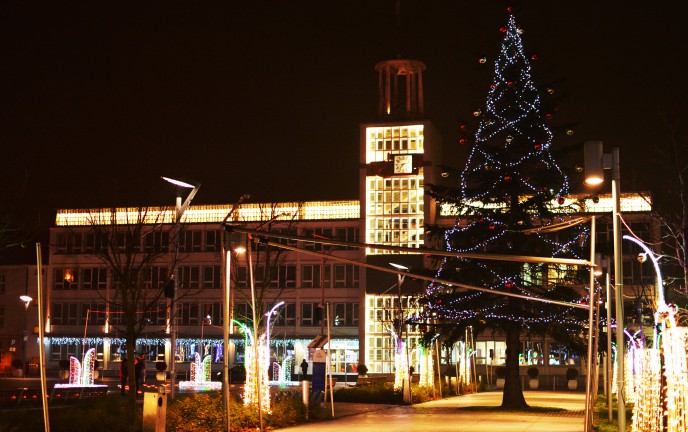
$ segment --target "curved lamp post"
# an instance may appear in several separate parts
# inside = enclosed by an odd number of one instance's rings
[[[169,398],[174,399],[175,393],[176,369],[176,330],[174,324],[176,318],[174,309],[175,307],[175,299],[178,286],[178,279],[177,274],[178,270],[179,242],[179,234],[181,226],[181,219],[201,185],[197,183],[194,184],[184,181],[167,177],[160,177],[164,180],[178,187],[175,209],[175,223],[172,230],[172,235],[174,251],[174,255],[172,264],[171,279],[173,282],[173,289],[168,301],[169,311],[169,331],[171,335],[170,388]],[[191,190],[183,203],[180,191],[182,188]]]

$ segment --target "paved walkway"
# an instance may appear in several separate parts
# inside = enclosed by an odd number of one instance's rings
[[[460,432],[464,431],[479,432],[578,432],[583,430],[583,423],[585,394],[578,392],[527,391],[523,392],[530,407],[549,408],[540,412],[502,412],[493,409],[501,404],[502,392],[487,392],[460,396],[408,406],[361,404],[335,403],[335,420],[302,425],[279,430],[284,431],[357,431],[392,432],[396,431],[413,432]]]

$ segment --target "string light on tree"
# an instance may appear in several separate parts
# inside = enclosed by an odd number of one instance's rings
[[[493,83],[489,87],[485,108],[474,112],[479,123],[468,159],[457,186],[458,192],[446,194],[449,198],[445,203],[456,207],[458,216],[455,227],[444,232],[445,249],[454,252],[483,252],[501,254],[581,258],[581,245],[589,238],[588,229],[582,224],[569,224],[574,218],[560,200],[569,195],[568,179],[551,154],[553,136],[541,107],[540,93],[532,81],[529,60],[538,57],[525,55],[521,39],[522,30],[518,28],[514,17],[509,15],[507,25],[502,28],[504,39],[494,65]],[[520,333],[549,334],[559,339],[573,349],[580,348],[584,342],[576,335],[582,334],[587,314],[576,309],[473,291],[455,290],[440,284],[430,284],[426,293],[423,321],[435,315],[443,325],[461,329],[470,326],[477,331],[489,328],[505,330],[508,346],[517,347]],[[556,298],[575,303],[588,302],[570,285],[576,282],[577,268],[553,264],[529,264],[458,258],[445,258],[437,274],[438,279],[447,279],[500,292],[512,292],[531,298]],[[507,386],[518,384],[510,374],[518,370],[518,357],[507,358]],[[506,402],[516,409],[526,403],[521,392],[520,397]],[[557,232],[556,237],[547,230],[560,224],[571,226]]]

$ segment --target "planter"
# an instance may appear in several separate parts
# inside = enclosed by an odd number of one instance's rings
[[[496,388],[501,389],[505,388],[504,387],[505,379],[503,378],[497,378],[496,381]]]
[[[99,370],[95,369],[97,370],[94,370],[93,376],[94,380],[99,378],[100,372],[99,374]]]
[[[156,374],[156,379],[161,382],[162,382],[166,381],[167,377],[166,372],[164,371],[158,371]]]
[[[567,386],[569,390],[576,390],[578,386],[578,382],[577,379],[572,379],[574,380],[568,380],[567,382]]]
[[[539,385],[539,378],[529,379],[529,388],[532,389],[538,389]]]

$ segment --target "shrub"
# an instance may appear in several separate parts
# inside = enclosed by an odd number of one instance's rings
[[[13,359],[15,360],[12,360],[11,364],[14,369],[23,369],[23,363],[22,361],[18,359]]]
[[[166,429],[178,432],[195,432],[201,430],[205,432],[216,432],[226,431],[222,392],[217,392],[181,395],[169,404],[167,410]],[[300,393],[295,393],[272,401],[270,413],[264,413],[264,424],[271,430],[277,428],[289,427],[306,421],[306,408],[300,397]],[[260,423],[258,412],[255,406],[245,407],[242,402],[231,397],[229,403],[230,420],[232,430],[239,431],[256,430]],[[319,404],[309,406],[309,418],[315,420],[323,417]]]
[[[163,361],[157,361],[155,364],[155,368],[160,372],[164,372],[167,368],[167,363]]]
[[[395,392],[392,385],[387,383],[378,383],[362,386],[354,386],[337,389],[334,393],[334,397],[335,401],[344,402],[377,403],[383,404],[394,403],[399,403],[401,396],[401,392]]]
[[[535,367],[532,367],[527,370],[527,373],[530,378],[531,379],[535,379],[538,377],[539,373],[539,369]]]
[[[357,368],[357,371],[358,375],[367,375],[368,369],[366,365],[364,364],[359,364]]]
[[[505,377],[506,373],[506,367],[504,366],[499,366],[495,368],[495,373],[496,377],[502,379]]]
[[[570,381],[571,380],[575,380],[577,377],[579,373],[578,369],[574,368],[568,368],[566,371],[566,379]]]

